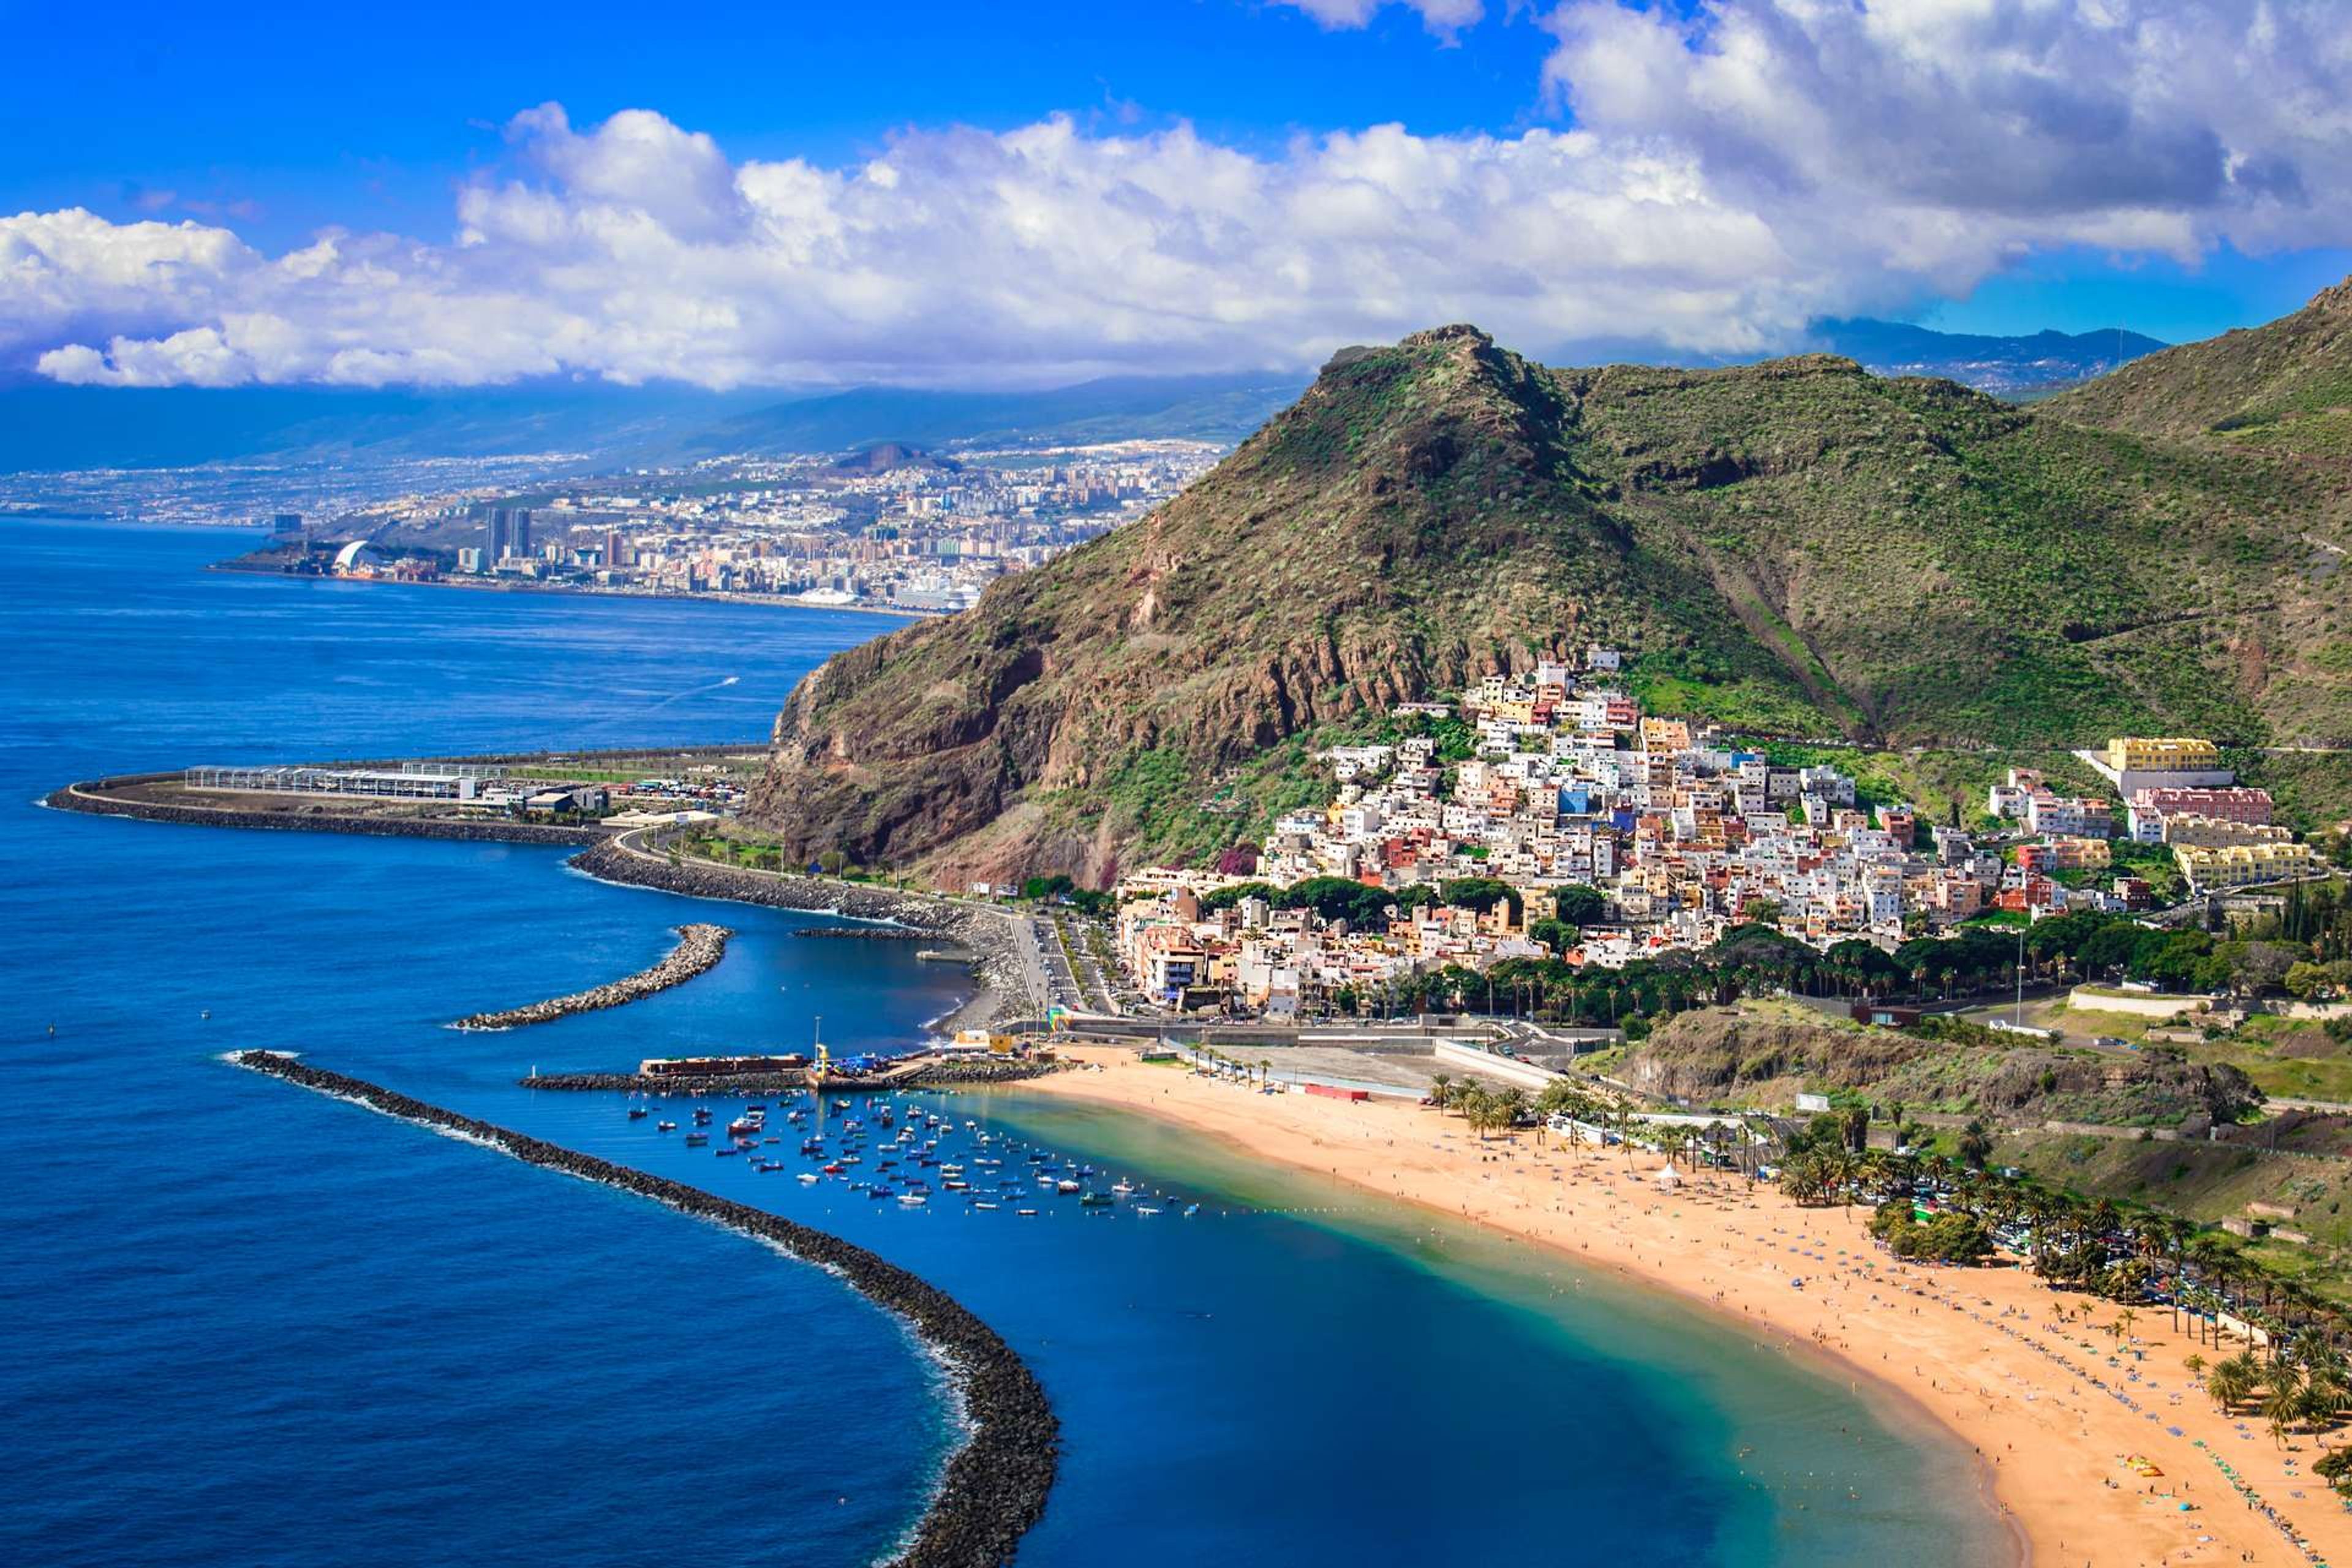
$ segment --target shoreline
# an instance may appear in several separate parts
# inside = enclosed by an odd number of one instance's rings
[[[292,572],[264,565],[246,565],[234,559],[207,564],[205,571],[314,583],[350,584],[370,587],[451,588],[478,593],[524,594],[611,601],[733,604],[762,608],[779,608],[822,612],[835,611],[879,616],[910,623],[952,616],[957,611],[864,604],[837,605],[804,603],[786,596],[723,593],[635,592],[576,587],[526,580],[474,582],[445,577],[432,581],[343,577]]]
[[[674,928],[680,940],[668,954],[648,968],[597,986],[513,1008],[474,1013],[454,1021],[449,1027],[464,1030],[505,1030],[553,1021],[582,1013],[620,1006],[677,986],[718,965],[735,932],[729,927],[709,923],[693,923]]]
[[[1034,1000],[1012,928],[1013,915],[965,906],[940,896],[681,858],[677,863],[636,847],[632,832],[603,838],[568,859],[570,868],[599,880],[698,898],[891,924],[949,942],[969,952],[973,994],[930,1027],[937,1034],[951,1035],[961,1028],[980,1026],[1008,1016],[1024,997]]]
[[[1059,1466],[1059,1422],[1034,1373],[992,1328],[946,1292],[854,1243],[761,1209],[448,1110],[362,1079],[308,1065],[282,1053],[246,1050],[227,1058],[236,1066],[492,1149],[516,1160],[651,1200],[723,1226],[835,1275],[906,1326],[942,1367],[960,1403],[967,1436],[950,1452],[932,1497],[904,1543],[886,1560],[893,1568],[991,1568],[1012,1559],[1021,1539],[1043,1514]]]
[[[941,1035],[985,1026],[1030,1007],[1042,1014],[1043,981],[1013,931],[1017,915],[930,894],[698,861],[674,863],[631,842],[644,830],[344,813],[249,810],[161,803],[110,792],[182,776],[180,769],[79,780],[51,791],[37,802],[47,808],[92,816],[204,827],[272,832],[313,832],[572,848],[567,868],[597,880],[702,898],[891,925],[935,938],[967,953],[971,993],[928,1027]],[[620,749],[557,753],[491,753],[437,759],[447,762],[511,762],[521,756],[545,754],[581,760],[616,759],[702,750],[729,755],[760,742],[695,747]]]
[[[2168,1313],[2147,1307],[2133,1327],[2132,1355],[2105,1343],[2115,1305],[2049,1289],[2021,1267],[1940,1268],[1895,1261],[1866,1235],[1867,1209],[1809,1208],[1729,1173],[1686,1173],[1671,1192],[1654,1179],[1662,1155],[1559,1145],[1536,1151],[1523,1133],[1482,1143],[1458,1121],[1407,1101],[1349,1102],[1296,1094],[1271,1096],[1163,1067],[1142,1067],[1124,1049],[1082,1048],[1063,1053],[1102,1070],[1058,1074],[1019,1089],[1151,1117],[1207,1136],[1244,1155],[1339,1180],[1657,1289],[1811,1357],[1899,1417],[1925,1422],[1972,1451],[1982,1493],[2024,1563],[2139,1564],[2352,1562],[2352,1518],[2308,1467],[2321,1450],[2307,1435],[2287,1452],[2242,1434],[2255,1423],[2217,1411],[2179,1364],[2193,1351],[2215,1361],[2227,1352],[2172,1330]],[[2219,1467],[2225,1459],[2311,1542],[2306,1552],[2239,1495]],[[2149,1482],[2120,1463],[2140,1453],[2162,1467],[2164,1479]],[[2053,1314],[2062,1304],[2101,1320],[2059,1323]]]

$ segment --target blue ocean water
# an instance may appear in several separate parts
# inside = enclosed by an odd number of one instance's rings
[[[917,1514],[952,1432],[940,1386],[897,1326],[828,1279],[717,1229],[223,1066],[220,1052],[267,1045],[837,1230],[954,1290],[1030,1359],[1065,1419],[1065,1473],[1024,1564],[1427,1563],[1487,1557],[1702,1563],[1984,1563],[2004,1551],[1951,1447],[1864,1402],[1834,1375],[1556,1258],[1320,1182],[1235,1160],[1151,1123],[1003,1094],[936,1100],[942,1115],[1181,1193],[1197,1218],[901,1207],[689,1151],[604,1098],[528,1093],[513,1084],[529,1068],[605,1068],[692,1046],[804,1042],[816,1015],[835,1046],[898,1046],[956,1000],[948,978],[899,945],[796,938],[813,919],[591,882],[541,849],[175,828],[47,812],[32,801],[66,778],[194,762],[759,738],[800,673],[887,624],[856,615],[340,585],[203,573],[230,544],[218,534],[28,521],[0,526],[8,658],[0,662],[0,1312],[13,1352],[0,1373],[14,1505],[0,1514],[5,1560],[106,1564],[629,1563],[719,1554],[814,1566],[873,1562]],[[721,919],[742,933],[714,972],[646,1004],[510,1034],[457,1034],[443,1019],[591,984],[649,963],[688,918]]]

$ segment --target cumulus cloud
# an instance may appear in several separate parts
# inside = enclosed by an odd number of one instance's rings
[[[863,163],[732,160],[714,140],[646,110],[578,128],[553,104],[515,117],[505,165],[458,192],[455,236],[442,244],[334,231],[275,257],[210,224],[113,223],[79,209],[0,218],[0,358],[68,381],[123,384],[286,383],[466,384],[553,374],[705,383],[1045,382],[1101,373],[1310,365],[1337,346],[1467,319],[1534,353],[1589,339],[1644,339],[1690,353],[1750,353],[1788,343],[1811,318],[1964,290],[2036,247],[2071,243],[2190,257],[2223,240],[2246,247],[2352,243],[2352,43],[2317,0],[2164,5],[2136,0],[1719,0],[1689,20],[1604,0],[1570,0],[1542,20],[1555,37],[1542,89],[1573,125],[1503,134],[1414,135],[1393,124],[1300,138],[1274,153],[1223,145],[1182,126],[1134,135],[1089,134],[1063,116],[1005,131],[910,129]],[[1341,23],[1370,0],[1315,0]],[[1432,23],[1475,6],[1432,0]]]

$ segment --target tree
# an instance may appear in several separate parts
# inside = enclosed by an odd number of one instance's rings
[[[1965,1165],[1972,1171],[1983,1171],[1995,1145],[1979,1121],[1972,1120],[1965,1125],[1958,1143],[1958,1151]]]
[[[1598,922],[1605,916],[1607,906],[1605,898],[1595,889],[1588,885],[1571,884],[1559,889],[1554,895],[1554,912],[1558,920],[1578,926],[1587,926]]]

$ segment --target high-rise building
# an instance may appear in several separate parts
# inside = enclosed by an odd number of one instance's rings
[[[605,536],[604,553],[604,564],[609,568],[617,568],[629,564],[624,536],[618,529],[608,528]]]
[[[528,558],[532,553],[531,526],[532,514],[528,509],[518,509],[511,513],[512,553],[519,558]]]
[[[492,563],[503,560],[509,552],[509,513],[505,508],[493,508],[489,514],[485,552],[486,559]]]

